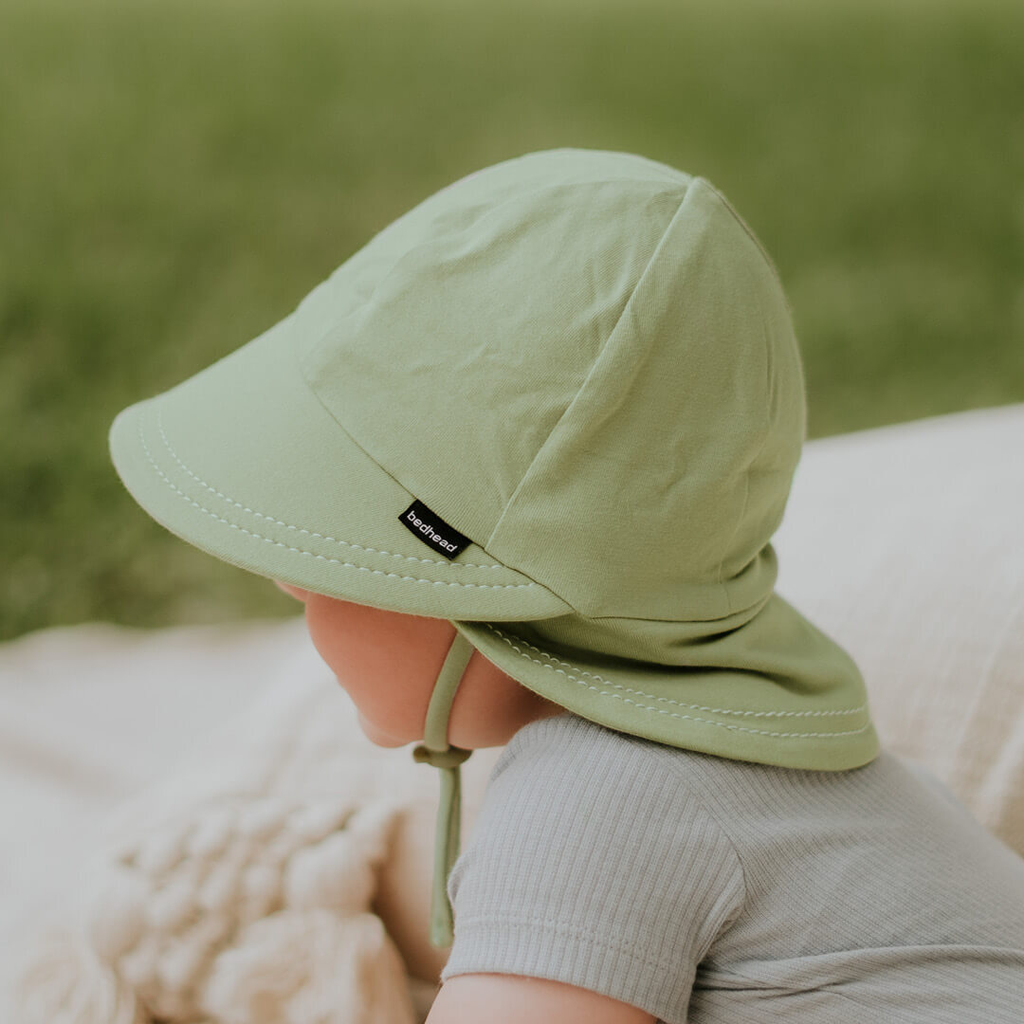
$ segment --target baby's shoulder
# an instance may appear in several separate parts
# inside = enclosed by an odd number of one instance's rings
[[[697,756],[720,760],[613,729],[568,712],[529,722],[513,736],[492,768],[483,805],[494,812],[532,801],[548,809],[552,816],[573,814],[581,807],[604,823],[609,832],[634,819],[659,817],[684,827],[699,819],[717,820],[715,810],[702,791],[707,780],[688,763]]]
[[[887,749],[863,767],[841,771],[808,770],[740,760],[686,748],[678,748],[611,728],[567,712],[530,722],[514,735],[492,770],[490,785],[562,792],[564,800],[599,800],[608,789],[635,794],[657,794],[657,805],[677,815],[710,817],[729,835],[742,830],[763,815],[776,820],[785,814],[825,823],[830,817],[847,816],[851,809],[869,807],[879,816],[890,803],[896,814],[897,796],[943,788],[939,782]]]

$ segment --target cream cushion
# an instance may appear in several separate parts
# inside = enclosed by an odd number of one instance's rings
[[[864,673],[873,714],[883,744],[924,764],[995,834],[1024,856],[1024,403],[929,418],[817,440],[806,444],[783,522],[774,539],[780,566],[776,589],[848,650]]]

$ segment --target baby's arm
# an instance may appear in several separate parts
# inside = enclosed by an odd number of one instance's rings
[[[697,786],[661,749],[574,716],[560,715],[533,722],[518,731],[494,764],[473,830],[447,878],[455,933],[429,1024],[484,1020],[507,1024],[543,1024],[548,1021],[623,1024],[686,1019],[697,967],[717,935],[734,921],[746,902],[743,868],[729,838],[696,795]]]
[[[456,975],[443,984],[424,1024],[478,1024],[482,1020],[492,1024],[627,1024],[654,1024],[656,1017],[635,1006],[583,988],[547,979],[508,974],[481,973]]]

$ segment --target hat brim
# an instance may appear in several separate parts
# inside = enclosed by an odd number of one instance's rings
[[[109,441],[113,463],[127,490],[156,521],[189,543],[242,569],[313,591],[375,607],[432,617],[499,621],[545,618],[572,612],[570,606],[539,583],[490,557],[477,543],[470,543],[454,561],[435,553],[398,520],[415,498],[429,503],[429,496],[413,495],[363,450],[314,395],[301,373],[291,335],[291,315],[256,338],[170,390],[122,410],[111,425]]]

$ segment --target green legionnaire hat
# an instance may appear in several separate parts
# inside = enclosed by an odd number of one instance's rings
[[[441,770],[431,941],[445,947],[454,935],[445,881],[459,850],[459,766],[472,752],[447,744],[447,714],[473,649],[528,688],[596,724],[670,746],[788,768],[836,771],[864,765],[880,753],[862,677],[852,657],[774,591],[778,564],[770,539],[780,524],[806,432],[805,380],[787,300],[773,264],[748,226],[708,180],[630,153],[561,147],[522,155],[469,174],[434,193],[372,237],[276,325],[179,385],[121,411],[110,429],[112,459],[128,490],[157,521],[195,546],[248,571],[352,602],[451,621],[457,631],[429,704],[423,741],[412,754]]]

